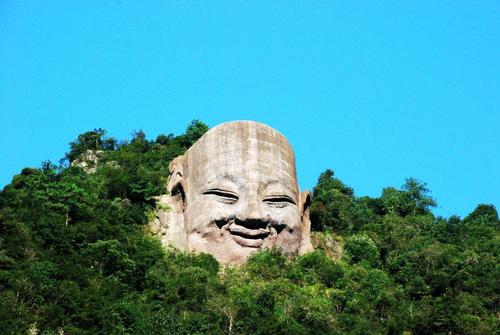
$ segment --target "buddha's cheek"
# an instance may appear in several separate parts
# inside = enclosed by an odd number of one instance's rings
[[[276,222],[285,227],[280,232],[275,229],[271,229],[272,233],[264,242],[262,247],[266,248],[273,247],[280,247],[284,252],[293,254],[297,253],[300,244],[301,232],[301,220],[299,212],[296,207],[291,207],[287,208],[277,208],[270,211],[271,218]]]
[[[225,204],[209,199],[192,199],[198,201],[193,201],[191,206],[188,205],[186,209],[186,226],[189,234],[192,233],[198,233],[204,236],[211,233],[219,235],[221,233],[215,222],[232,217],[234,214],[234,210],[231,205]]]

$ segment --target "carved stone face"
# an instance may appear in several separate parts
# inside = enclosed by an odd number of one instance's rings
[[[254,122],[233,122],[220,125],[210,130],[183,155],[171,164],[171,174],[169,184],[173,196],[172,203],[179,222],[171,224],[170,230],[179,232],[166,237],[173,244],[189,250],[211,254],[222,263],[244,263],[250,254],[260,248],[277,247],[288,253],[297,254],[311,250],[309,235],[310,226],[307,209],[309,198],[308,192],[300,194],[298,188],[293,151],[286,139],[279,133],[270,127]]]

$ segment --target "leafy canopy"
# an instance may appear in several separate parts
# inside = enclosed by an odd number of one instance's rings
[[[465,219],[435,217],[430,210],[436,205],[425,184],[410,177],[401,188],[386,187],[379,198],[359,197],[329,169],[322,173],[314,190],[311,211],[315,251],[301,257],[290,257],[279,250],[263,250],[253,255],[245,266],[224,268],[211,255],[198,255],[163,249],[159,241],[146,233],[146,224],[155,207],[154,197],[164,193],[168,162],[182,153],[209,129],[203,122],[193,120],[182,135],[160,135],[150,141],[144,131],[135,131],[129,141],[118,141],[99,129],[83,133],[72,142],[66,156],[71,165],[56,165],[45,161],[40,168],[24,168],[0,193],[0,329],[2,334],[388,334],[494,334],[499,328],[500,269],[499,264],[500,241],[498,212],[493,205],[481,204]],[[93,169],[79,163],[90,153],[95,153]]]

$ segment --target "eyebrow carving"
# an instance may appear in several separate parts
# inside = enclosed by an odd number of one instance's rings
[[[264,185],[264,189],[267,189],[272,188],[273,190],[272,194],[273,193],[277,194],[282,192],[286,194],[290,192],[295,196],[296,192],[293,187],[293,186],[281,180],[277,179],[271,179],[273,180],[268,180]],[[278,189],[273,189],[275,188],[271,187],[275,185],[278,185]]]
[[[232,192],[216,188],[212,188],[214,189],[210,189],[203,192],[203,194],[208,195],[215,195],[221,197],[237,200],[240,198]]]

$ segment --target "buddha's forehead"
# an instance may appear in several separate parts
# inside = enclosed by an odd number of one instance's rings
[[[251,185],[275,187],[285,187],[295,194],[298,194],[298,190],[295,165],[295,160],[292,148],[284,136],[275,130],[265,125],[255,122],[239,121],[220,125],[210,130],[186,152],[187,174],[189,188],[193,190],[216,184],[232,183],[241,188]]]

